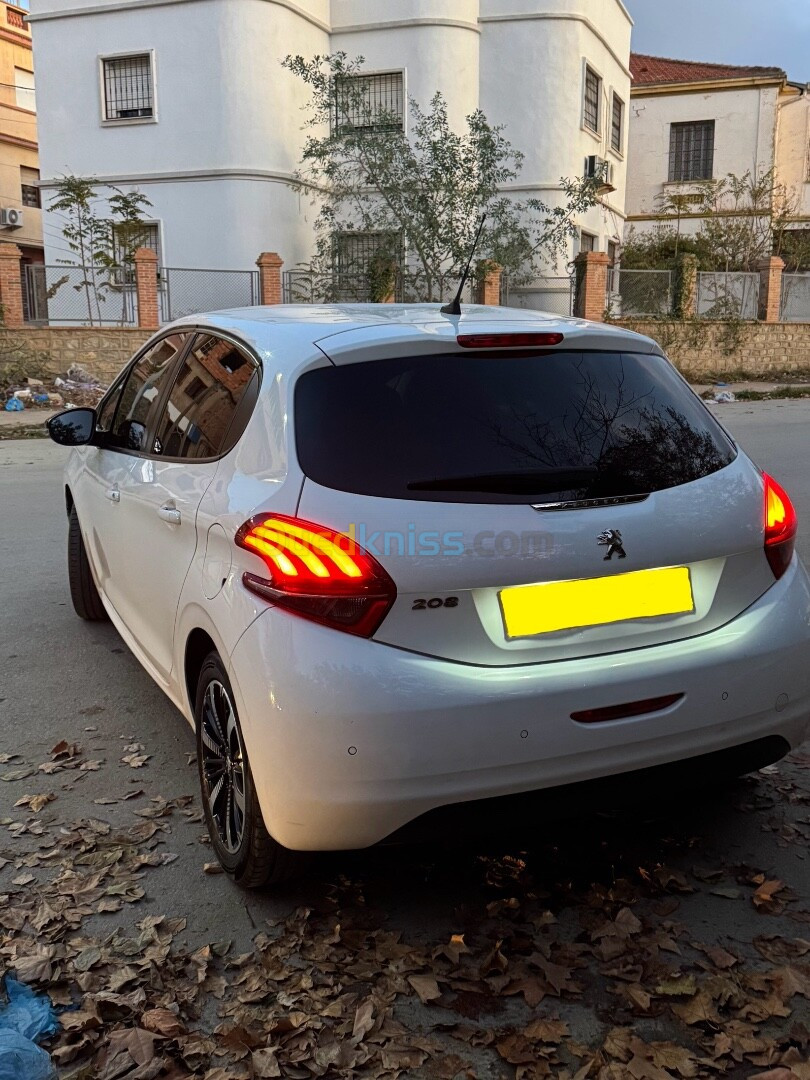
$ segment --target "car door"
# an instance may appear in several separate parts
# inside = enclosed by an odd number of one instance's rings
[[[151,345],[122,374],[100,404],[97,417],[97,441],[82,451],[80,467],[72,479],[71,489],[85,543],[98,586],[117,614],[126,622],[124,606],[125,584],[131,565],[131,539],[122,492],[128,489],[133,468],[142,460],[145,436],[150,415],[158,403],[164,384],[183,349],[190,343],[193,333],[171,333]]]
[[[127,476],[120,481],[120,497],[126,532],[126,567],[117,586],[121,615],[160,680],[168,681],[171,675],[175,621],[180,594],[198,544],[197,512],[202,499],[217,470],[220,457],[229,449],[241,402],[258,368],[255,360],[231,341],[208,333],[199,333],[178,363],[150,421],[145,437],[148,449],[134,463]]]

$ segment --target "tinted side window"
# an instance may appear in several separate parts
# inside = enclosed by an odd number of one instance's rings
[[[120,375],[99,404],[97,414],[96,431],[102,433],[109,432],[113,422],[117,406],[124,386],[125,376]]]
[[[229,450],[244,429],[258,390],[258,365],[250,356],[231,343],[212,335],[198,335],[181,365],[157,425],[153,453],[168,457],[195,458],[213,458]]]
[[[175,333],[159,341],[137,362],[128,375],[115,415],[106,445],[132,451],[142,451],[146,449],[146,432],[166,377],[173,363],[188,341],[189,333]]]

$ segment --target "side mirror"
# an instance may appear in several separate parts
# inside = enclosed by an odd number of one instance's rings
[[[93,441],[96,430],[96,411],[91,408],[75,408],[60,413],[48,420],[46,425],[50,438],[59,444],[69,447],[89,444]]]

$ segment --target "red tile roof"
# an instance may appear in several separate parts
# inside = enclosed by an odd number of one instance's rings
[[[778,79],[786,79],[786,73],[778,67],[742,66],[672,59],[636,53],[631,53],[630,64],[633,86],[724,80],[767,77]]]

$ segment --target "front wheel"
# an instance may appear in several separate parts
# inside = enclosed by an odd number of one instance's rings
[[[70,509],[68,539],[68,571],[71,599],[76,614],[81,618],[88,621],[103,621],[109,618],[101,600],[93,578],[76,511],[74,507]]]
[[[252,888],[287,880],[294,875],[299,866],[299,857],[276,842],[266,830],[258,802],[229,679],[218,654],[210,653],[203,664],[198,683],[195,712],[198,765],[204,814],[214,850],[222,867],[241,887]]]

